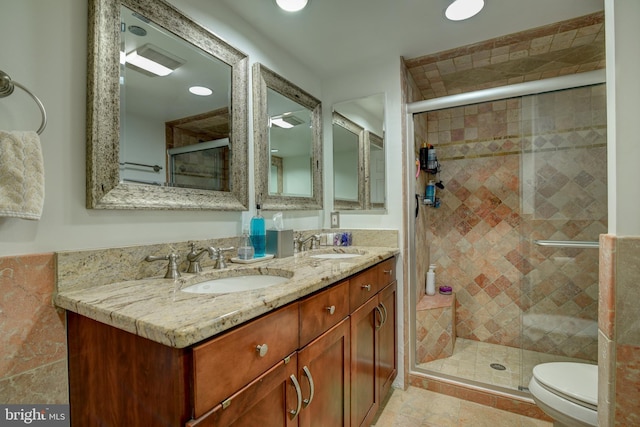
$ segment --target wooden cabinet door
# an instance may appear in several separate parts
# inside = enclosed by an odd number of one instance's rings
[[[350,423],[349,396],[350,382],[350,342],[349,319],[345,317],[341,322],[299,351],[298,356],[298,377],[302,391],[303,401],[303,408],[300,414],[299,421],[300,427],[324,426],[337,427],[348,427]]]
[[[383,400],[389,391],[397,373],[397,339],[396,328],[397,324],[396,313],[396,304],[397,284],[394,282],[379,293],[379,306],[382,310],[384,314],[384,321],[378,332],[378,379],[380,390],[380,400]]]
[[[295,352],[291,357],[281,361],[241,390],[198,419],[189,421],[185,427],[296,427],[298,423],[298,417],[302,404],[302,396],[297,379],[291,379],[296,376],[297,360]]]
[[[368,426],[374,418],[379,406],[379,399],[377,366],[376,362],[377,356],[376,328],[382,320],[378,308],[378,298],[372,298],[352,313],[350,321],[351,343],[351,427]]]

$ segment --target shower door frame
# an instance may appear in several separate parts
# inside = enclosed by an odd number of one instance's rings
[[[406,104],[406,140],[408,144],[405,161],[407,165],[413,165],[415,160],[415,140],[414,115],[442,109],[524,96],[544,93],[605,83],[606,79],[605,69],[592,71],[545,79],[436,98]],[[408,375],[414,375],[426,378],[430,378],[456,385],[468,386],[505,394],[505,389],[497,386],[459,378],[431,371],[419,370],[416,366],[416,302],[417,292],[415,230],[415,223],[413,206],[415,189],[415,180],[414,171],[410,168],[404,171],[406,194],[410,196],[406,202],[409,208],[405,210],[408,237],[407,252],[406,256],[408,277],[408,311],[407,315],[409,330],[407,336],[410,341],[408,348]],[[506,394],[523,398],[530,399],[530,394],[515,389]]]

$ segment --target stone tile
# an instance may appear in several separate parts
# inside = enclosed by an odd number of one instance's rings
[[[10,377],[65,358],[66,354],[66,340],[63,315],[56,310],[52,303],[52,297],[54,290],[54,254],[38,254],[0,258],[0,286],[3,291],[0,297],[0,308],[1,346],[3,350],[3,356],[0,360],[0,378]]]
[[[68,385],[67,364],[66,359],[44,365],[42,365],[34,369],[13,376],[0,379],[0,402],[7,404],[65,404],[69,402],[68,397]]]

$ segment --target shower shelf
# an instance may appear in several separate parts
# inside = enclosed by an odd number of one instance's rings
[[[539,246],[555,247],[566,248],[599,248],[599,242],[595,241],[567,241],[545,240],[535,240],[534,243]]]

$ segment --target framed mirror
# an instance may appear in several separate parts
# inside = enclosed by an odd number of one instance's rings
[[[260,195],[263,209],[272,210],[305,210],[322,209],[323,204],[322,175],[322,155],[321,102],[300,88],[261,64],[256,63],[253,67],[254,154],[255,160],[255,182],[256,194]]]
[[[370,209],[386,209],[385,201],[386,197],[385,190],[385,162],[384,139],[381,137],[369,131],[364,131],[364,146],[365,152],[364,156],[365,164],[366,186],[369,190],[365,192],[365,205]]]
[[[246,210],[248,206],[248,117],[248,56],[237,50],[163,0],[89,0],[87,143],[87,207],[93,209],[139,209]],[[207,88],[213,92],[206,97],[188,92],[192,85]]]
[[[384,93],[342,102],[334,105],[333,141],[334,171],[334,208],[343,210],[356,209],[375,210],[386,209],[386,194],[384,124]],[[359,143],[362,154],[358,156],[357,175],[360,183],[356,184],[356,167],[351,163],[351,173],[345,170],[346,166],[342,165],[346,161],[341,151],[345,149],[341,135],[343,126],[336,127],[336,113],[340,118],[339,123],[349,123],[348,128],[359,130]],[[358,184],[358,196],[357,203],[353,200],[345,199],[345,191],[352,191]]]
[[[339,113],[334,111],[332,121],[333,145],[334,206],[334,209],[364,209],[365,195],[364,128],[353,122]]]

